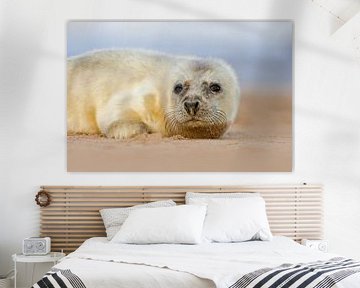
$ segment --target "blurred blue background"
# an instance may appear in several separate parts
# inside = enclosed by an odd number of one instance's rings
[[[137,22],[116,22],[72,21],[68,23],[67,38],[67,57],[75,56],[94,49],[115,48],[138,48],[154,50],[175,54],[188,54],[206,57],[222,58],[232,65],[236,71],[242,88],[260,88],[291,89],[292,83],[292,55],[293,23],[289,21],[215,21],[209,22],[187,21],[169,22],[165,21]]]

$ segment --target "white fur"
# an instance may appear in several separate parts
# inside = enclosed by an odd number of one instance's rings
[[[198,58],[193,57],[173,56],[154,52],[138,50],[106,50],[102,51],[96,51],[68,59],[67,119],[68,133],[103,134],[109,137],[120,138],[128,138],[144,132],[159,132],[166,136],[164,117],[165,112],[173,103],[171,96],[173,85],[178,73],[191,78],[193,73],[187,65]],[[235,76],[231,68],[226,64],[218,60],[207,60],[216,61],[220,71],[215,73],[222,74],[223,82],[229,82],[228,86],[235,86],[230,97],[220,101],[221,108],[227,112],[231,122],[236,115],[239,98],[239,91]],[[226,79],[231,77],[231,81]]]

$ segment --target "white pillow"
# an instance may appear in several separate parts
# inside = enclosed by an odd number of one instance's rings
[[[171,200],[165,200],[163,201],[159,201],[142,204],[126,208],[116,208],[102,209],[99,211],[102,217],[104,225],[106,229],[107,237],[110,241],[119,230],[131,211],[136,209],[143,208],[165,207],[176,206],[175,202]]]
[[[142,244],[170,243],[187,244],[196,244],[201,242],[202,230],[206,212],[206,205],[179,205],[181,206],[158,208],[133,210],[128,217],[119,231],[110,242],[117,243]]]
[[[269,226],[266,213],[265,202],[262,197],[246,197],[248,198],[226,199],[212,199],[208,201],[207,212],[204,224],[203,232],[203,236],[206,241],[217,242],[240,242],[254,239],[265,240],[271,240],[272,236]]]
[[[261,195],[258,193],[249,192],[233,193],[205,193],[187,192],[185,198],[185,203],[188,204],[206,204],[212,199],[224,198],[227,199],[239,198],[254,197],[258,197]]]

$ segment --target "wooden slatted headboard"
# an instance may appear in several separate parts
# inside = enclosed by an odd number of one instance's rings
[[[46,186],[40,187],[51,195],[51,204],[47,207],[41,209],[41,237],[48,236],[52,238],[52,251],[59,251],[63,248],[64,252],[72,252],[87,238],[98,236],[105,236],[105,229],[98,209],[114,207],[126,207],[138,204],[167,199],[172,199],[179,204],[184,204],[185,192],[205,192],[209,193],[230,192],[259,192],[266,201],[267,212],[271,228],[274,235],[282,235],[290,237],[296,241],[306,238],[311,239],[321,239],[323,218],[322,203],[322,187],[318,185],[298,184],[300,185],[240,186],[226,186],[222,187],[206,186],[158,186],[138,187],[132,186],[128,187],[120,186]]]

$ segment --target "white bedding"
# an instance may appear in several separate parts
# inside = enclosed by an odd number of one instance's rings
[[[275,267],[285,263],[305,263],[320,260],[326,260],[338,256],[311,250],[285,237],[274,237],[273,241],[255,241],[239,243],[206,243],[198,245],[179,245],[169,244],[147,245],[113,244],[109,242],[104,238],[91,238],[75,251],[66,257],[54,267],[61,269],[68,269],[81,278],[87,288],[98,287],[119,287],[123,288],[134,287],[145,288],[150,287],[154,288],[207,287],[227,288],[233,284],[235,280],[248,273],[266,267]],[[360,287],[360,272],[344,279],[334,287],[344,287],[355,288]]]

